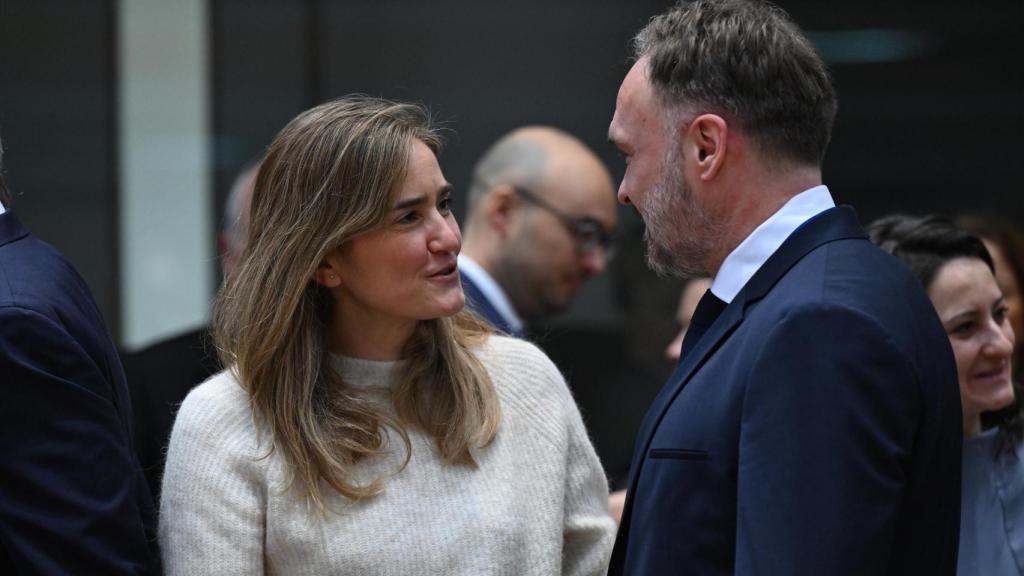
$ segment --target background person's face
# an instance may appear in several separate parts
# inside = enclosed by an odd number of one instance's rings
[[[607,263],[604,252],[600,250],[589,252],[581,251],[574,233],[554,211],[571,218],[585,218],[597,223],[609,234],[614,230],[616,219],[613,184],[607,170],[594,158],[582,153],[563,152],[551,155],[543,177],[531,192],[551,208],[521,198],[516,209],[519,215],[508,242],[495,265],[495,272],[518,314],[528,321],[540,320],[565,310],[585,281],[604,270]]]
[[[950,261],[940,268],[929,288],[928,293],[949,336],[957,364],[961,397],[966,422],[975,419],[983,412],[998,410],[1012,404],[1014,397],[1010,374],[1014,335],[1007,319],[1007,309],[1001,293],[989,268],[982,260],[975,258],[959,258]]]
[[[989,241],[985,241],[985,245],[990,253],[995,265],[995,275],[996,281],[1005,298],[1008,311],[1008,319],[1016,337],[1024,339],[1024,304],[1023,300],[1024,296],[1021,292],[1022,288],[1019,284],[1004,253],[998,245]]]
[[[579,251],[575,237],[555,215],[535,206],[526,206],[519,227],[509,241],[508,246],[498,264],[504,285],[519,314],[529,320],[541,319],[564,311],[587,279],[604,270],[607,263],[602,252],[583,253]],[[607,231],[614,227],[615,216],[609,186],[606,199],[607,209],[594,209],[599,203],[586,210],[562,209],[565,213],[575,216],[588,216],[602,223]]]

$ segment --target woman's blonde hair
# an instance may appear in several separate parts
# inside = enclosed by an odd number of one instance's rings
[[[344,383],[330,365],[328,323],[333,302],[327,290],[312,280],[322,258],[349,240],[382,224],[404,179],[413,142],[419,139],[436,153],[441,143],[423,107],[354,95],[327,103],[300,114],[279,133],[268,149],[255,183],[248,236],[241,262],[222,288],[214,308],[214,336],[220,357],[250,395],[254,416],[269,427],[271,450],[277,450],[290,468],[289,487],[297,487],[321,512],[327,508],[322,482],[350,499],[364,499],[382,491],[383,478],[359,485],[351,470],[358,461],[386,452],[384,426],[395,428],[406,446],[406,464],[411,448],[406,427],[416,427],[433,437],[446,462],[475,465],[470,448],[487,445],[496,434],[501,413],[494,387],[482,365],[469,349],[486,338],[489,330],[470,313],[420,322],[405,348],[402,376],[392,392],[396,420]]]

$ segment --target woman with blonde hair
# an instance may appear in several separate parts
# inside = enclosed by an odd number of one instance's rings
[[[214,334],[225,370],[193,390],[180,408],[171,438],[162,490],[160,536],[166,570],[172,574],[603,574],[615,530],[606,510],[607,483],[565,381],[547,357],[529,343],[488,333],[487,326],[465,311],[456,260],[462,241],[451,208],[451,189],[437,165],[438,139],[423,108],[364,97],[348,97],[313,108],[291,121],[271,143],[255,184],[247,244],[241,261],[222,290],[215,307]]]

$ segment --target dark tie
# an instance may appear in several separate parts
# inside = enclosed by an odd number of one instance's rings
[[[679,362],[684,360],[686,356],[710,327],[728,304],[717,297],[708,289],[702,297],[696,308],[683,340]]]

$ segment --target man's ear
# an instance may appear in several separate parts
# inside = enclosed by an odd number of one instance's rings
[[[314,273],[313,278],[317,283],[327,288],[336,288],[342,284],[341,277],[338,269],[336,260],[328,256],[323,259]]]
[[[490,191],[484,201],[485,216],[492,226],[503,237],[508,235],[512,227],[516,212],[521,202],[513,187],[509,185],[500,185]]]
[[[729,128],[724,118],[715,114],[703,114],[694,118],[684,130],[684,158],[691,159],[691,165],[695,167],[695,173],[702,180],[707,181],[713,179],[725,163],[728,146]]]

